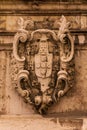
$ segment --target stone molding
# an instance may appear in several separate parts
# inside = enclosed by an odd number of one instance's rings
[[[45,2],[41,1],[28,1],[18,0],[14,1],[8,0],[10,1],[3,0],[5,1],[0,1],[0,13],[1,17],[3,15],[9,16],[10,15],[14,16],[13,15],[15,16],[20,15],[24,16],[25,15],[38,15],[43,16],[52,15],[56,16],[56,15],[58,16],[59,14],[59,16],[63,14],[66,15],[78,15],[82,14],[86,15],[87,13],[87,6],[86,2],[81,3],[83,2],[59,2],[53,1],[55,2],[50,1],[46,2],[45,0]],[[78,11],[77,9],[78,7]]]

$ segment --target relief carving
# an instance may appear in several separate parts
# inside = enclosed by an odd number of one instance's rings
[[[17,82],[16,89],[21,96],[29,103],[33,105],[40,114],[45,114],[48,108],[53,104],[59,101],[60,98],[72,87],[73,87],[74,79],[74,43],[72,38],[69,32],[69,27],[70,23],[66,21],[66,17],[62,16],[59,23],[59,28],[57,31],[48,29],[44,29],[31,30],[32,27],[34,29],[34,22],[31,20],[24,21],[21,17],[19,20],[20,28],[16,34],[14,38],[13,48],[13,52],[14,58],[17,63],[19,67],[16,79]],[[30,28],[26,28],[29,24]]]

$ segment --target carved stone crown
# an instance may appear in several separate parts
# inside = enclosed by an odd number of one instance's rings
[[[14,58],[18,65],[18,70],[15,82],[16,82],[16,89],[21,96],[29,103],[33,105],[39,113],[43,114],[47,112],[48,107],[55,103],[73,86],[74,74],[74,45],[73,40],[69,32],[69,27],[70,23],[66,21],[66,17],[62,16],[59,23],[59,30],[42,29],[38,29],[34,30],[34,25],[35,23],[30,19],[26,21],[24,21],[21,17],[18,21],[18,25],[19,23],[20,27],[14,38],[13,48],[13,52]],[[33,28],[33,31],[30,29]]]

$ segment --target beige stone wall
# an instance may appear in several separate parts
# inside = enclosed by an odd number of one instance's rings
[[[86,34],[84,30],[83,29],[83,33],[81,32],[81,28],[78,34],[77,29],[76,32],[71,31],[71,34],[74,40],[75,46],[75,85],[61,100],[61,101],[51,108],[50,107],[49,113],[69,112],[78,111],[86,112],[87,109],[86,104],[86,53],[87,49],[86,42]],[[12,73],[11,75],[12,68],[13,70],[15,66],[12,65],[12,57],[11,59],[13,49],[12,46],[14,38],[14,32],[16,32],[18,27],[17,24],[17,20],[19,16],[7,16],[6,27],[7,32],[1,32],[1,35],[4,35],[2,36],[0,36],[1,40],[0,46],[1,60],[0,59],[2,66],[5,58],[5,66],[6,72],[0,71],[5,74],[2,75],[5,76],[6,80],[2,82],[6,83],[5,84],[5,86],[2,85],[3,91],[5,91],[6,99],[5,105],[6,107],[6,113],[16,114],[23,113],[31,113],[32,107],[22,101],[23,99],[19,96],[15,90],[14,86],[12,83],[11,79]],[[31,18],[35,21],[42,21],[44,18],[44,16],[36,16],[38,17],[31,16]],[[57,19],[58,16],[51,16],[51,19]],[[72,16],[66,16],[66,18],[69,17],[74,17]],[[14,108],[16,104],[16,109],[14,109]],[[3,58],[4,55],[4,60]],[[11,20],[11,24],[10,22]],[[21,106],[22,104],[22,108]],[[86,19],[86,16],[85,17]]]
[[[0,114],[4,115],[5,116],[1,116],[0,127],[1,130],[8,130],[12,129],[16,130],[21,129],[27,130],[31,129],[32,130],[36,129],[40,130],[50,130],[52,129],[57,130],[55,129],[64,130],[87,130],[87,125],[86,127],[87,122],[86,118],[83,119],[84,116],[87,116],[87,60],[86,62],[87,56],[87,23],[87,4],[77,3],[76,4],[72,3],[51,3],[53,2],[47,3],[48,2],[43,3],[39,2],[40,3],[35,3],[24,1],[14,1],[14,3],[9,0],[6,4],[6,0],[2,1],[4,2],[0,1],[0,53]],[[28,104],[26,104],[16,91],[12,82],[11,73],[12,69],[11,58],[13,49],[12,47],[13,45],[14,35],[18,28],[17,21],[19,17],[23,17],[25,19],[30,17],[36,22],[45,20],[46,18],[50,16],[48,23],[54,19],[55,23],[54,30],[55,28],[57,18],[59,21],[61,14],[64,14],[67,19],[67,20],[72,22],[71,33],[73,37],[75,45],[75,84],[71,90],[55,105],[50,108],[49,107],[48,115],[45,117],[40,116],[36,115],[36,112],[32,106]],[[75,115],[75,119],[73,119],[69,120],[68,118],[74,118]],[[20,114],[22,116],[16,116],[14,115]],[[81,117],[77,120],[77,116]],[[60,117],[68,117],[63,119],[63,118]],[[26,115],[28,116],[23,116]]]
[[[84,119],[76,119],[60,118],[61,119],[57,118],[45,118],[40,116],[34,115],[32,116],[9,116],[11,117],[7,116],[1,116],[0,125],[0,129],[5,130],[11,130],[9,129],[18,130],[37,130],[35,129],[40,130],[59,130],[57,129],[62,130],[86,130],[87,128],[87,123],[86,125],[87,120],[86,119],[82,120]]]

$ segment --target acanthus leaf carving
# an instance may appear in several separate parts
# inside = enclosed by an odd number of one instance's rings
[[[29,32],[24,25],[24,22],[22,18],[21,21],[21,27],[18,32],[15,36],[14,39],[13,48],[13,52],[14,56],[18,63],[22,65],[21,69],[19,69],[17,76],[17,86],[16,88],[19,94],[29,103],[33,105],[39,113],[44,114],[51,105],[59,101],[60,98],[73,86],[74,72],[74,45],[73,40],[69,32],[69,22],[67,22],[65,17],[63,16],[62,16],[59,30],[58,30],[56,34],[54,30],[46,29],[39,29],[32,31]],[[23,43],[25,50],[25,54],[23,58],[19,55],[19,51],[23,47],[19,48],[19,44],[20,44]],[[28,19],[27,23],[25,20],[26,25],[30,22]]]
[[[60,57],[63,62],[68,62],[72,60],[74,53],[74,44],[73,39],[70,34],[69,31],[70,22],[67,22],[66,18],[63,16],[62,16],[59,23],[60,27],[59,26],[58,36],[59,40],[61,43],[60,47],[61,45],[61,57]],[[66,50],[67,52],[67,49],[65,49],[65,47],[66,45],[63,44],[67,44],[68,42],[70,45],[70,50],[69,49],[66,55],[64,52]],[[70,51],[71,50],[71,53]],[[70,55],[69,53],[70,52]]]

